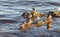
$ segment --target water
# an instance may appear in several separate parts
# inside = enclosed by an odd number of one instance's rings
[[[18,1],[18,0],[16,0],[14,1],[14,0],[7,0],[5,1],[5,0],[0,1],[0,15],[5,15],[5,17],[7,17],[7,18],[13,18],[13,19],[16,19],[19,20],[20,23],[9,24],[7,23],[7,24],[0,23],[0,37],[9,37],[10,36],[10,37],[60,37],[60,32],[59,31],[60,31],[60,20],[59,20],[60,18],[58,18],[54,21],[52,25],[52,29],[51,30],[48,30],[46,29],[46,25],[43,26],[38,28],[37,27],[33,27],[33,29],[32,30],[27,30],[27,32],[25,33],[17,29],[20,27],[23,21],[25,20],[22,18],[18,17],[21,16],[23,12],[28,11],[28,12],[31,12],[32,9],[31,9],[34,6],[36,8],[36,11],[40,12],[40,13],[47,13],[48,11],[54,10],[56,8],[60,6],[56,6],[51,4],[46,3],[46,1],[45,2],[41,2],[42,0],[38,0],[38,1]],[[44,0],[43,0],[44,1]],[[56,30],[55,30],[56,29]]]

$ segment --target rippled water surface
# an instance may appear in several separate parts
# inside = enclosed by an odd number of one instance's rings
[[[16,2],[8,1],[0,1],[0,15],[4,15],[4,17],[9,18],[15,19],[19,21],[19,23],[7,24],[9,23],[3,24],[5,23],[0,23],[0,37],[60,37],[60,18],[55,19],[55,20],[52,25],[52,29],[51,30],[47,30],[46,27],[46,25],[43,26],[38,28],[37,27],[33,27],[33,29],[32,30],[28,30],[28,28],[26,33],[25,33],[19,30],[18,29],[20,25],[21,27],[21,25],[24,20],[24,19],[19,16],[23,15],[21,14],[26,11],[31,12],[32,9],[31,9],[33,6],[37,9],[35,10],[41,13],[47,13],[49,11],[53,10],[58,7],[60,6],[49,4],[47,2],[35,1],[17,1],[19,2],[15,1]]]

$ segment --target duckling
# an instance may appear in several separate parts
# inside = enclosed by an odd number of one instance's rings
[[[44,14],[42,14],[38,12],[36,12],[35,8],[32,8],[32,12],[31,13],[33,18],[37,18],[38,16],[40,17]]]
[[[60,17],[60,12],[56,11],[54,12],[55,16],[56,17]]]
[[[25,22],[24,22],[19,29],[20,30],[24,32],[26,31],[26,27],[27,23]]]
[[[59,18],[60,16],[60,12],[56,11],[50,11],[49,13],[48,11],[48,16],[49,14],[53,17]]]
[[[24,22],[20,28],[18,29],[20,30],[24,31],[22,32],[26,31],[26,28],[31,29],[32,29],[32,24],[33,22],[30,18],[28,21]]]
[[[33,22],[31,18],[27,21],[28,27],[30,29],[32,29],[32,24]]]
[[[36,27],[40,27],[43,26],[44,22],[40,20],[38,20],[35,24]]]
[[[51,20],[52,16],[50,15],[48,15],[47,18],[47,24],[46,22],[47,26],[47,29],[50,30],[51,29],[52,19]]]

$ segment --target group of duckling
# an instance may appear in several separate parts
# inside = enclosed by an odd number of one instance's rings
[[[26,31],[26,28],[31,29],[32,29],[33,26],[39,27],[45,24],[47,24],[47,29],[50,30],[51,29],[52,19],[53,17],[57,17],[55,18],[60,17],[60,12],[55,12],[51,11],[53,12],[49,12],[46,14],[42,14],[38,12],[35,11],[35,7],[34,9],[33,7],[31,13],[25,12],[22,14],[23,19],[24,18],[28,18],[28,20],[23,23],[19,29],[19,30]],[[41,17],[45,17],[47,18],[43,21],[42,22],[39,18]],[[38,17],[39,20],[38,21],[34,23],[34,19],[35,21]]]

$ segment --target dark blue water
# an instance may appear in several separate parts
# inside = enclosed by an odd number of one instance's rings
[[[58,7],[60,7],[55,5],[49,4],[46,2],[40,2],[43,0],[33,1],[16,1],[18,0],[15,1],[13,0],[13,2],[11,1],[0,1],[0,15],[4,15],[4,17],[8,18],[12,18],[18,20],[19,22],[20,23],[15,23],[11,24],[13,23],[10,24],[6,23],[7,24],[0,23],[0,37],[60,37],[60,31],[59,33],[60,29],[60,18],[55,19],[55,20],[52,25],[52,29],[51,30],[47,30],[46,27],[46,25],[43,26],[38,28],[37,27],[33,27],[33,29],[32,30],[28,30],[28,28],[26,33],[25,33],[17,29],[21,26],[21,25],[24,20],[24,19],[19,16],[23,15],[21,14],[26,11],[31,12],[32,9],[30,9],[34,6],[35,7],[37,12],[44,13],[46,13],[53,10]]]

